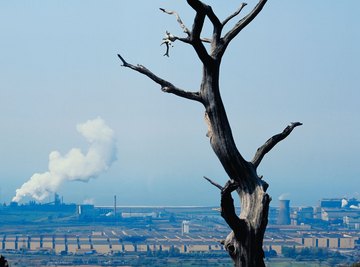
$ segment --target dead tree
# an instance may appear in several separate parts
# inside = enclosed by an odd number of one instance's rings
[[[223,34],[224,27],[229,21],[238,16],[246,5],[246,3],[242,3],[238,10],[221,22],[210,6],[198,0],[187,0],[188,5],[195,10],[196,14],[191,29],[186,27],[177,12],[159,9],[163,12],[175,16],[186,37],[179,37],[167,32],[163,42],[166,46],[165,56],[169,56],[169,52],[172,42],[179,41],[192,46],[203,65],[202,82],[198,91],[186,91],[159,77],[142,65],[133,65],[127,62],[122,56],[118,54],[123,66],[145,75],[161,86],[162,91],[201,103],[205,108],[205,120],[208,126],[208,136],[212,147],[228,176],[228,181],[223,187],[207,177],[206,179],[221,190],[221,214],[232,231],[223,242],[233,261],[235,266],[251,267],[264,266],[263,239],[268,220],[268,212],[271,199],[266,192],[268,185],[257,173],[257,169],[264,156],[268,152],[280,141],[287,137],[295,127],[302,124],[298,122],[292,123],[284,129],[282,133],[274,136],[256,151],[254,158],[250,161],[245,160],[236,147],[228,119],[224,107],[220,93],[219,82],[219,74],[221,61],[226,49],[230,43],[261,11],[267,0],[260,0],[250,12],[237,21],[231,30]],[[211,38],[203,38],[201,35],[206,17],[210,20],[213,30]],[[241,206],[240,216],[236,214],[231,193],[235,191],[239,195]],[[209,49],[204,45],[210,45]]]
[[[9,263],[8,262],[3,255],[0,255],[0,267],[9,267]]]

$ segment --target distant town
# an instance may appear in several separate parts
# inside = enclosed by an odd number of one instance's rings
[[[1,224],[0,229],[0,252],[9,262],[11,266],[142,266],[188,266],[184,263],[189,262],[189,266],[204,266],[204,262],[199,264],[199,259],[206,262],[206,266],[232,266],[222,242],[230,231],[220,214],[218,207],[126,207],[118,205],[114,195],[113,206],[98,206],[87,204],[79,204],[66,203],[55,193],[54,200],[48,203],[37,203],[33,201],[25,204],[14,202],[0,205]],[[264,241],[264,249],[268,266],[278,266],[276,262],[287,261],[308,261],[310,267],[312,262],[323,262],[324,266],[336,266],[336,264],[351,264],[360,261],[360,201],[354,198],[335,198],[331,199],[321,199],[317,205],[306,207],[292,207],[289,199],[279,200],[278,207],[270,207],[269,222]],[[180,261],[184,265],[177,265]]]

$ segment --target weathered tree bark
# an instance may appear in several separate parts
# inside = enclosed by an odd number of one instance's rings
[[[203,73],[202,82],[198,91],[192,92],[186,91],[159,77],[143,66],[129,64],[122,56],[118,55],[124,67],[130,68],[145,75],[161,86],[162,91],[202,103],[205,108],[205,120],[208,126],[208,136],[212,147],[227,174],[229,179],[225,186],[221,186],[208,178],[205,178],[221,190],[221,214],[232,231],[227,237],[224,244],[234,262],[234,266],[250,267],[264,266],[263,239],[268,220],[268,212],[271,199],[266,192],[268,185],[257,173],[257,168],[264,156],[268,152],[279,142],[288,136],[295,127],[302,124],[298,122],[292,123],[286,127],[283,132],[270,138],[265,144],[258,149],[252,161],[246,161],[239,152],[235,144],[231,129],[220,94],[219,79],[221,60],[231,40],[257,16],[268,0],[259,0],[258,4],[245,16],[238,21],[230,31],[222,35],[223,28],[229,21],[239,15],[247,3],[242,3],[238,10],[221,22],[215,14],[210,6],[198,0],[186,0],[196,13],[191,31],[186,27],[177,13],[173,11],[160,10],[167,14],[174,15],[187,37],[177,37],[168,32],[162,42],[167,46],[165,55],[169,57],[169,49],[172,41],[180,41],[192,46],[196,52],[203,65]],[[213,34],[211,39],[200,37],[206,17],[210,20],[213,26]],[[241,205],[241,212],[239,216],[236,214],[231,193],[235,190],[239,196]],[[205,48],[204,43],[210,43],[210,52]]]

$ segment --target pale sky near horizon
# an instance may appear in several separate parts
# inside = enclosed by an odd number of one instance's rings
[[[92,202],[99,205],[111,204],[115,194],[119,205],[219,205],[219,191],[201,177],[208,176],[222,184],[226,182],[226,175],[211,149],[207,138],[203,107],[199,104],[161,92],[159,86],[137,73],[121,67],[116,54],[120,53],[130,62],[143,64],[160,76],[182,88],[195,91],[200,85],[201,66],[192,48],[185,44],[176,42],[170,52],[170,58],[164,57],[165,47],[160,44],[166,30],[180,36],[182,32],[174,17],[161,13],[159,7],[178,11],[187,27],[191,27],[194,12],[184,1],[138,0],[126,1],[64,0],[0,1],[0,119],[1,127],[0,150],[0,201],[9,203],[18,188],[35,173],[42,173],[48,171],[49,153],[56,150],[65,155],[71,148],[81,148],[85,153],[89,145],[76,130],[76,125],[100,116],[113,131],[117,140],[117,159],[108,170],[89,182],[66,182],[57,190],[66,202]],[[360,155],[360,122],[360,50],[360,1],[299,0],[295,1],[269,0],[261,13],[231,44],[223,60],[221,75],[221,91],[239,151],[249,161],[258,147],[273,135],[280,132],[292,121],[302,121],[304,125],[295,129],[289,137],[277,145],[264,159],[258,171],[270,185],[269,192],[273,199],[271,205],[276,206],[278,197],[284,193],[296,205],[316,205],[319,199],[327,197],[360,197]],[[209,1],[221,20],[237,9],[241,1]],[[249,12],[257,1],[250,0],[243,13]]]

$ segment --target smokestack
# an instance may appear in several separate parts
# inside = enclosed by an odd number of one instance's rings
[[[52,249],[55,250],[56,244],[55,237],[53,234],[52,239]]]
[[[67,235],[65,233],[64,239],[65,249],[66,255],[68,252],[68,244]]]
[[[27,236],[27,249],[29,249],[30,251],[31,247],[31,237],[29,236]]]
[[[116,211],[117,206],[116,199],[116,195],[114,195],[114,218],[116,215],[117,209]]]
[[[6,245],[5,247],[6,241],[6,235],[4,235],[2,241],[2,250],[6,250],[5,249]]]
[[[286,200],[283,199],[279,200],[279,211],[277,224],[280,225],[289,225],[291,221],[290,220],[290,200]]]

